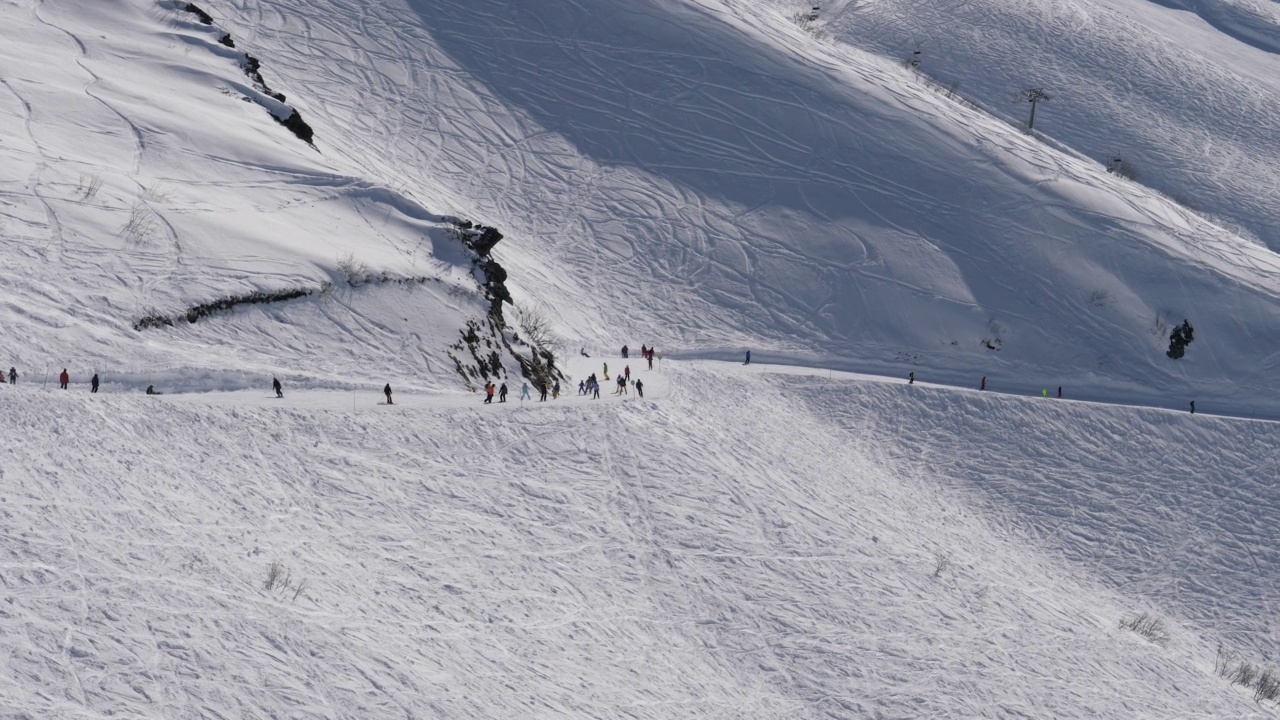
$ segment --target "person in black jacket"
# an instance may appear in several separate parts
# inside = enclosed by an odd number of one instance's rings
[[[96,372],[92,377],[91,382],[91,393],[98,393],[100,383],[99,376]]]
[[[383,391],[386,397],[386,401],[388,405],[393,404],[392,397],[392,390],[389,383],[385,385],[385,386]]]
[[[282,387],[281,383],[278,379],[273,377],[272,387],[276,394],[276,398],[283,398]]]

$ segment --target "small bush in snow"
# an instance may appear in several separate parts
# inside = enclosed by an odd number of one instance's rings
[[[799,28],[817,40],[824,41],[828,39],[829,35],[812,15],[811,11],[796,11],[790,18]]]
[[[155,213],[141,201],[132,206],[129,219],[120,231],[121,235],[128,240],[135,243],[140,243],[148,240],[154,235],[158,228],[158,223]]]
[[[264,585],[266,590],[271,591],[282,586],[286,579],[284,566],[279,561],[274,561],[268,566],[267,576]]]
[[[337,264],[337,270],[340,277],[351,287],[358,287],[371,281],[371,273],[367,264],[356,259],[354,253],[348,252],[344,257],[340,258]]]
[[[1170,335],[1170,344],[1166,354],[1170,359],[1180,359],[1184,356],[1186,346],[1190,344],[1194,338],[1193,328],[1185,318],[1184,321],[1180,326],[1176,327]]]
[[[1268,668],[1263,670],[1258,676],[1254,684],[1254,700],[1259,701],[1263,700],[1276,701],[1280,696],[1280,676]]]
[[[74,192],[75,199],[79,202],[87,202],[93,199],[99,191],[103,182],[99,176],[82,174],[77,187]]]
[[[1167,629],[1163,621],[1156,617],[1144,612],[1134,617],[1121,621],[1120,628],[1130,630],[1143,636],[1152,642],[1162,647],[1167,647],[1169,640]]]
[[[935,564],[934,571],[932,575],[933,579],[940,579],[943,573],[949,570],[950,566],[950,558],[948,554],[939,553],[935,555]]]

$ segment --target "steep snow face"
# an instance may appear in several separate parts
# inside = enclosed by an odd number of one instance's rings
[[[751,346],[905,374],[909,368],[965,383],[989,373],[1033,385],[1069,383],[1117,397],[1177,400],[1208,395],[1242,411],[1276,413],[1264,390],[1277,356],[1268,338],[1279,332],[1277,256],[1142,187],[1106,173],[1101,164],[1048,146],[989,116],[955,104],[917,81],[898,61],[811,38],[764,0],[675,0],[476,3],[434,0],[374,4],[344,0],[233,0],[217,5],[224,23],[256,44],[290,86],[306,89],[307,111],[344,160],[389,184],[434,185],[513,237],[499,252],[517,272],[518,297],[546,302],[574,334],[611,345],[617,328],[637,328],[663,345],[706,351]],[[1201,87],[1228,93],[1212,61],[1193,74],[1194,55],[1165,46],[1146,50],[1155,64],[1196,87],[1145,107],[1175,127],[1222,100]],[[1252,160],[1229,184],[1256,188],[1239,194],[1241,225],[1260,228],[1276,184],[1257,174],[1270,162],[1266,127],[1235,134],[1249,122],[1235,118],[1221,132],[1238,138],[1222,152]],[[1198,338],[1185,359],[1175,363],[1164,356],[1170,326],[1189,318]],[[1008,12],[991,14],[1000,32],[1018,33]],[[1082,62],[1101,54],[1091,45],[1076,52]],[[1047,114],[1077,103],[1065,96]],[[1152,23],[1167,12],[1151,6]],[[1080,84],[1097,81],[1082,69]]]
[[[395,407],[377,406],[378,392],[351,394],[286,383],[283,401],[259,391],[158,397],[0,386],[3,539],[0,551],[0,705],[6,714],[40,717],[491,717],[788,718],[857,717],[1253,718],[1271,713],[1212,672],[1213,638],[1221,631],[1250,660],[1275,641],[1270,568],[1277,540],[1276,504],[1261,472],[1278,460],[1271,424],[770,372],[766,368],[666,362],[659,371],[632,369],[647,383],[647,400],[610,397],[485,406],[461,396],[397,394]],[[1121,620],[1153,610],[1170,626],[1167,648],[1117,628]],[[1213,457],[1202,478],[1163,470],[1164,462],[1199,464]],[[1183,503],[1167,505],[1168,485],[1183,489]],[[578,377],[601,367],[571,366]]]
[[[362,371],[377,378],[390,368],[378,359],[389,346],[400,356],[395,377],[409,377],[425,369],[424,356],[445,368],[445,348],[468,318],[485,312],[469,263],[446,221],[405,195],[345,172],[324,155],[326,137],[307,146],[272,118],[282,103],[258,90],[243,71],[245,43],[235,50],[219,42],[225,31],[179,9],[185,2],[94,1],[0,3],[5,42],[0,45],[0,233],[5,243],[0,267],[0,339],[10,363],[35,376],[66,366],[79,375],[110,368],[118,375],[160,375],[181,367],[202,375],[257,365],[344,378]],[[189,307],[231,296],[284,290],[311,290],[311,299],[199,325],[136,331],[132,325],[145,316],[179,317]],[[361,264],[377,277],[420,280],[425,292],[400,292],[397,298],[349,288],[343,278]],[[271,77],[275,91],[294,89]],[[422,385],[448,382],[444,372]],[[307,318],[305,332],[289,324]]]
[[[821,25],[836,39],[902,60],[921,50],[923,72],[959,89],[1004,118],[1025,124],[1029,105],[1017,93],[1028,88],[1043,87],[1053,98],[1037,115],[1036,127],[1102,163],[1119,156],[1146,183],[1274,250],[1280,249],[1280,188],[1275,169],[1280,163],[1280,151],[1271,140],[1280,129],[1280,6],[1269,0],[1037,0],[957,2],[952,0],[850,2],[822,2]],[[775,8],[790,10],[796,3],[774,0]]]

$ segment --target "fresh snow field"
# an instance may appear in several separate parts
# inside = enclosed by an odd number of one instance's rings
[[[567,718],[1273,718],[1278,708],[1215,672],[1222,656],[1279,670],[1280,435],[1280,232],[1277,225],[1278,10],[1262,0],[856,1],[828,3],[808,30],[788,18],[809,5],[766,0],[201,0],[211,25],[173,0],[0,0],[0,362],[21,376],[0,398],[0,718]],[[490,310],[481,271],[452,231],[459,218],[502,231],[495,252],[516,305],[547,317],[569,381],[559,400],[519,403],[520,370],[506,357],[510,401],[488,407],[457,373],[455,342]],[[608,362],[615,377],[624,341],[647,396],[579,398],[576,383]],[[184,321],[187,309],[233,296],[294,290],[311,294]],[[1022,86],[1047,89],[1034,137],[1020,130]],[[1170,329],[1187,318],[1196,332],[1183,360],[1166,358]],[[1119,626],[1145,612],[1165,624],[1160,643]],[[925,74],[967,98],[959,103],[901,62],[918,44]],[[276,121],[296,109],[316,133],[310,146]],[[1134,164],[1140,183],[1105,172],[1115,153]],[[257,59],[271,93],[244,73],[245,51]],[[641,342],[666,355],[652,372],[638,358]],[[507,337],[530,334],[509,305]],[[154,315],[173,325],[134,329]]]

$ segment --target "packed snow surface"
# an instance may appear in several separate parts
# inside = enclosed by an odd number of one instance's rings
[[[1212,673],[1215,637],[1256,662],[1274,646],[1278,510],[1270,479],[1277,462],[1276,425],[1155,410],[1025,398],[731,364],[668,362],[643,373],[646,398],[610,396],[484,405],[474,396],[398,394],[390,407],[373,391],[355,394],[287,386],[282,401],[258,391],[154,396],[0,387],[5,536],[0,567],[0,695],[5,713],[45,717],[1004,717],[1270,717],[1272,712]],[[1154,610],[1170,625],[1167,648],[1118,627],[1122,620]],[[274,562],[284,569],[275,589],[265,588]]]
[[[0,388],[0,715],[19,717],[1247,718],[1275,714],[1215,671],[1224,657],[1276,668],[1277,584],[1280,285],[1276,222],[1276,6],[1255,0],[830,2],[815,25],[793,22],[794,5],[773,0],[203,0],[210,24],[174,0],[0,0],[0,344],[19,381]],[[569,380],[560,399],[520,402],[518,368],[505,367],[510,400],[488,406],[466,389],[452,345],[491,309],[478,270],[454,231],[462,218],[502,230],[495,252],[517,306],[547,318]],[[189,309],[233,296],[308,292],[187,322]],[[1015,126],[1026,106],[1005,102],[1026,85],[1051,92],[1032,136]],[[644,379],[646,397],[615,396],[602,363]],[[1170,330],[1186,318],[1196,332],[1183,360],[1166,358]],[[295,108],[316,132],[310,145],[277,122]],[[1154,640],[1119,626],[1145,613],[1165,624]],[[1141,182],[1108,173],[1101,161],[1123,153]],[[577,381],[600,373],[603,398],[578,397]],[[665,353],[653,371],[633,353],[644,342]],[[528,331],[511,305],[509,329],[477,346]],[[926,56],[920,74],[901,62],[917,42]],[[245,74],[250,53],[273,92]]]

